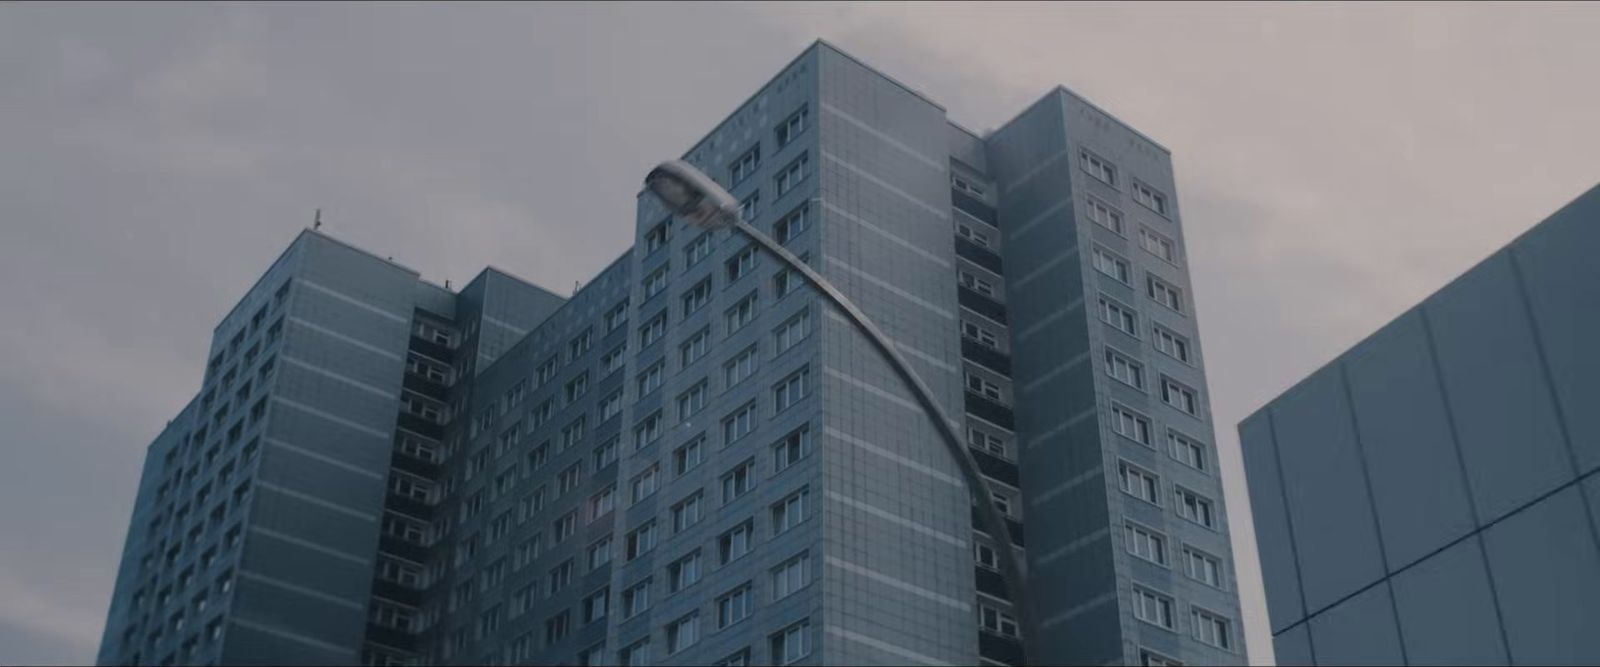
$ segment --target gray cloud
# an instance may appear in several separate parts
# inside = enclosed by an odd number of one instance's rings
[[[29,536],[0,544],[0,660],[31,663],[86,662],[93,656],[145,444],[197,386],[210,329],[320,206],[331,233],[420,270],[430,279],[462,281],[490,263],[561,291],[594,273],[627,245],[638,178],[651,163],[680,152],[814,38],[821,35],[948,105],[955,120],[978,130],[999,125],[1054,84],[1070,86],[1174,150],[1235,535],[1246,610],[1264,615],[1233,427],[1239,418],[1598,180],[1600,93],[1586,85],[1600,56],[1600,8],[1588,5],[876,5],[566,4],[90,5],[0,4],[0,278],[10,288],[1,293],[0,420],[10,438],[0,492],[2,534]],[[1270,650],[1261,624],[1251,623],[1249,641],[1258,661]]]

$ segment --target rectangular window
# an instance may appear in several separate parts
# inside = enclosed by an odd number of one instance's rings
[[[1152,275],[1147,275],[1147,292],[1149,297],[1158,303],[1179,313],[1184,313],[1184,306],[1182,292],[1177,288]]]
[[[623,591],[622,604],[624,612],[624,618],[631,618],[647,610],[650,605],[650,588],[651,580],[648,578]]]
[[[755,373],[755,345],[750,345],[746,350],[722,365],[723,389],[729,389],[745,379]]]
[[[580,334],[572,339],[569,343],[569,360],[575,360],[590,349],[592,340],[592,331],[587,329]],[[521,392],[518,387],[514,389],[508,398],[507,404],[510,405],[520,400]]]
[[[1142,391],[1145,387],[1145,379],[1143,366],[1120,353],[1108,347],[1105,351],[1106,368],[1109,375],[1125,384]]]
[[[753,245],[748,245],[726,263],[727,282],[731,284],[752,271],[756,262],[757,248]]]
[[[685,249],[685,268],[693,266],[711,254],[712,246],[712,235],[708,232],[701,235],[689,243]]]
[[[675,593],[697,582],[701,576],[701,552],[697,549],[668,565],[667,570],[669,578],[669,593]]]
[[[1126,237],[1122,214],[1116,209],[1093,197],[1086,197],[1085,207],[1088,217],[1094,222],[1120,236]]]
[[[981,395],[991,400],[999,402],[1002,401],[1002,393],[999,385],[984,378],[974,373],[968,372],[966,376],[966,386],[968,391],[974,393]]]
[[[562,429],[561,452],[576,445],[581,441],[585,434],[586,428],[586,418],[581,416]]]
[[[1187,466],[1203,472],[1208,470],[1208,459],[1205,445],[1185,435],[1169,429],[1167,436],[1172,457]]]
[[[599,419],[602,423],[620,414],[622,407],[622,391],[619,390],[607,396],[600,401],[598,411]]]
[[[650,651],[650,637],[645,638],[623,647],[618,653],[618,664],[624,667],[640,667],[651,664]]]
[[[770,509],[774,536],[782,534],[798,525],[808,517],[809,492],[807,488],[803,488],[772,505]]]
[[[659,478],[659,468],[655,464],[632,478],[631,483],[631,503],[637,503],[653,494],[657,489]]]
[[[803,367],[798,371],[793,373],[774,386],[775,413],[783,411],[797,403],[809,394],[809,367]]]
[[[686,420],[704,409],[709,391],[707,382],[703,380],[678,396],[677,400],[678,416],[680,420]]]
[[[1091,152],[1085,149],[1080,151],[1080,162],[1083,170],[1095,178],[1113,187],[1117,187],[1117,174],[1115,166]]]
[[[776,137],[777,143],[780,148],[787,145],[806,129],[808,117],[808,108],[804,106],[792,114],[776,127]]]
[[[808,553],[801,553],[777,566],[771,570],[773,599],[780,600],[806,587],[810,582],[810,566]]]
[[[746,222],[753,220],[759,212],[760,200],[760,192],[758,191],[753,193],[740,202],[740,206],[741,218]]]
[[[981,247],[986,248],[991,248],[991,241],[988,234],[964,223],[956,222],[956,232],[959,237],[964,238]]]
[[[803,153],[783,169],[775,178],[777,196],[781,197],[791,191],[809,175],[809,158],[808,154]]]
[[[1188,339],[1161,327],[1157,326],[1153,328],[1154,336],[1154,346],[1158,351],[1182,362],[1190,364],[1190,348]]]
[[[711,279],[707,277],[686,291],[682,298],[683,317],[688,317],[709,303],[711,292]]]
[[[769,640],[771,651],[772,662],[777,665],[788,665],[800,661],[810,654],[811,649],[810,638],[810,626],[809,621],[802,621],[770,636]]]
[[[666,288],[668,284],[668,266],[664,265],[650,274],[643,280],[643,288],[644,298],[647,300],[658,294]]]
[[[673,463],[675,476],[681,476],[698,466],[703,461],[703,454],[705,437],[702,435],[678,447],[673,453]]]
[[[593,456],[594,464],[594,469],[597,471],[606,466],[616,461],[618,456],[618,438],[614,436],[602,443],[596,446]]]
[[[722,501],[725,505],[750,491],[753,480],[754,461],[746,461],[723,475],[721,479]]]
[[[661,436],[664,430],[664,421],[661,410],[657,410],[648,415],[637,424],[634,431],[635,451],[655,443]]]
[[[589,546],[587,552],[588,571],[593,571],[598,569],[611,561],[612,549],[612,538],[608,536],[597,541]]]
[[[1130,270],[1128,262],[1115,254],[1096,246],[1093,250],[1093,263],[1096,269],[1102,273],[1122,283],[1131,285]]]
[[[1132,191],[1133,199],[1140,204],[1163,216],[1168,216],[1168,208],[1166,196],[1153,188],[1135,180],[1132,184]]]
[[[748,618],[753,610],[753,593],[751,584],[747,582],[716,599],[717,611],[717,629],[722,629]]]
[[[1216,529],[1216,516],[1212,501],[1184,488],[1175,487],[1176,505],[1178,516],[1207,528]]]
[[[991,547],[985,544],[975,542],[976,550],[975,560],[977,565],[990,570],[999,571],[1000,567],[998,563],[998,559],[997,552]]]
[[[992,454],[1005,459],[1012,460],[1006,445],[1004,439],[974,427],[968,427],[968,441],[969,447]]]
[[[993,297],[996,291],[992,283],[986,279],[980,278],[970,272],[962,270],[958,270],[958,275],[960,284],[985,296]]]
[[[655,316],[639,329],[640,349],[646,348],[663,337],[666,333],[667,315],[664,311]]]
[[[609,311],[605,314],[605,327],[607,332],[614,331],[627,323],[628,303],[625,299],[623,302],[616,305]]]
[[[587,373],[583,373],[570,380],[565,386],[565,396],[567,404],[575,402],[586,393],[588,382],[588,377]]]
[[[753,544],[754,530],[753,520],[748,520],[719,536],[718,545],[720,564],[724,565],[743,556],[749,552]]]
[[[575,510],[559,518],[553,523],[552,530],[555,542],[559,543],[563,541],[574,533],[576,528],[577,511]]]
[[[808,337],[810,318],[808,309],[792,317],[774,330],[775,348],[774,354],[781,354]]]
[[[980,627],[986,631],[1008,637],[1018,637],[1018,626],[1013,616],[990,606],[980,604],[979,608],[980,620]]]
[[[698,523],[702,515],[702,492],[697,492],[672,506],[671,510],[674,533],[679,533]]]
[[[646,232],[644,238],[645,254],[649,255],[666,246],[670,239],[671,220],[670,218],[659,223]]]
[[[1112,425],[1113,431],[1147,446],[1152,446],[1150,421],[1146,417],[1121,406],[1113,406],[1112,410],[1113,414]]]
[[[590,522],[614,510],[616,503],[616,488],[613,483],[591,497],[588,506]]]
[[[692,335],[680,348],[680,367],[687,367],[705,356],[709,350],[710,334],[710,328],[707,327]]]
[[[1107,297],[1101,296],[1098,301],[1098,311],[1100,319],[1104,322],[1133,337],[1138,337],[1137,318],[1133,310]]]
[[[1191,624],[1193,637],[1202,643],[1226,650],[1232,650],[1231,627],[1231,621],[1221,616],[1205,610],[1191,607]]]
[[[755,426],[756,416],[756,403],[750,403],[722,420],[722,425],[724,440],[724,447],[730,445],[751,432]]]
[[[1159,481],[1156,475],[1124,462],[1119,465],[1119,477],[1122,490],[1126,493],[1140,499],[1153,504],[1160,505]]]
[[[725,312],[725,327],[726,335],[731,335],[748,325],[755,318],[757,294],[753,292],[743,298]]]
[[[1225,589],[1221,560],[1191,547],[1184,547],[1184,557],[1185,573],[1191,578],[1214,588]]]
[[[569,559],[552,569],[549,574],[549,580],[548,595],[552,596],[570,584],[573,571],[573,561]]]
[[[1138,619],[1169,630],[1176,630],[1173,608],[1175,602],[1170,598],[1135,586],[1132,590],[1134,616]]]
[[[1198,397],[1195,391],[1169,378],[1162,377],[1162,399],[1169,405],[1187,414],[1198,417],[1199,413]]]
[[[1178,256],[1175,242],[1170,239],[1147,228],[1140,227],[1140,244],[1145,250],[1169,263],[1178,264]]]
[[[666,627],[668,654],[675,654],[697,643],[699,636],[699,614],[697,610],[669,623]]]
[[[760,163],[760,144],[758,143],[745,152],[730,165],[730,186],[736,186],[755,173]]]
[[[810,226],[810,204],[803,204],[773,224],[773,237],[781,244],[787,244]]]
[[[584,599],[582,604],[584,624],[596,622],[606,617],[609,611],[609,588],[603,588]]]
[[[1166,537],[1161,534],[1145,527],[1128,522],[1124,527],[1125,549],[1131,554],[1139,558],[1164,567],[1167,566]]]
[[[774,474],[781,472],[799,461],[809,453],[810,445],[809,426],[803,426],[783,437],[773,447],[773,470]]]
[[[653,550],[656,544],[657,538],[656,525],[654,521],[649,521],[628,533],[625,542],[625,560],[631,561]]]
[[[641,398],[649,394],[661,386],[663,377],[664,361],[659,361],[640,373],[638,380],[638,396]]]

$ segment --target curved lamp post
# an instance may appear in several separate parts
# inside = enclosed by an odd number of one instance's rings
[[[1024,663],[1029,663],[1033,653],[1028,650],[1035,634],[1020,565],[1017,561],[1008,526],[1003,519],[974,460],[953,425],[926,385],[894,348],[887,336],[841,292],[808,265],[764,233],[743,220],[737,200],[717,183],[693,166],[681,160],[672,160],[659,165],[648,174],[644,185],[678,217],[704,229],[732,228],[750,239],[789,268],[796,271],[838,308],[874,346],[907,385],[934,424],[950,454],[958,464],[978,508],[980,522],[987,533],[1001,542],[999,558],[1022,632]]]

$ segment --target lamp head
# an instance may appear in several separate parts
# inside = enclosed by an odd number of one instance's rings
[[[730,225],[740,217],[739,205],[732,195],[701,171],[681,160],[671,160],[660,164],[649,173],[645,180],[645,187],[666,205],[673,215],[702,228],[715,229]]]

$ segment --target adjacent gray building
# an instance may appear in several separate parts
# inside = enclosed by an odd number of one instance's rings
[[[950,122],[942,106],[821,41],[805,51],[684,155],[743,201],[746,216],[825,276],[879,325],[959,424],[1013,535],[1009,546],[975,529],[972,495],[925,413],[864,337],[798,278],[737,236],[677,223],[648,195],[638,198],[635,246],[566,299],[490,268],[458,292],[420,281],[416,273],[307,230],[218,328],[200,395],[151,445],[101,649],[101,663],[638,664],[1021,664],[1020,627],[996,559],[1008,547],[1025,557],[1038,663],[1243,663],[1244,657],[1229,542],[1170,156],[1165,149],[1063,88],[1051,91],[1004,127],[981,137]]]
[[[1600,421],[1593,378],[1600,369],[1600,266],[1592,258],[1600,243],[1600,188],[1592,189],[1246,419],[1239,427],[1256,524],[1272,632],[1279,664],[1592,664],[1600,660],[1600,536],[1594,507],[1600,503]]]

